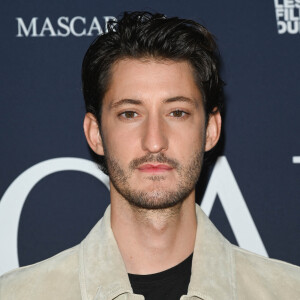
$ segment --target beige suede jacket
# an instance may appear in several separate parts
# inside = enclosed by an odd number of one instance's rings
[[[39,263],[12,271],[0,277],[0,300],[126,300],[141,300],[145,297],[133,293],[122,258],[110,226],[110,207],[108,207],[103,218],[99,221],[82,243],[55,256]],[[192,265],[192,273],[187,295],[182,295],[181,300],[219,300],[254,299],[273,300],[284,299],[293,300],[300,299],[300,268],[290,264],[266,258],[249,252],[232,245],[224,238],[197,205],[197,233]]]

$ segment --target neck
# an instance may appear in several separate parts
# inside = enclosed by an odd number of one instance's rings
[[[137,274],[150,274],[160,272],[176,265],[185,259],[193,252],[197,226],[195,208],[195,194],[193,192],[181,203],[171,208],[160,210],[150,210],[137,208],[131,205],[115,191],[111,189],[111,226],[128,273]]]

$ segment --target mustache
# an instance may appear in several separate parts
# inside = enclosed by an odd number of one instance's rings
[[[142,157],[135,159],[130,162],[129,167],[132,171],[133,170],[137,168],[141,165],[145,163],[164,163],[170,165],[172,168],[177,169],[178,169],[180,164],[179,163],[177,160],[166,157],[163,153],[153,154],[154,153],[150,153]]]

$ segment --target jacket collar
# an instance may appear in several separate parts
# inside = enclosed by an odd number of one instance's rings
[[[103,217],[96,225],[80,245],[79,266],[79,272],[81,291],[83,300],[108,300],[113,299],[122,294],[127,294],[127,299],[144,299],[139,295],[134,295],[130,283],[124,263],[111,229],[110,216],[110,205],[106,211]],[[196,205],[197,221],[197,230],[195,246],[192,265],[192,273],[187,295],[183,299],[188,299],[193,296],[204,300],[223,299],[235,299],[234,292],[235,280],[233,276],[234,263],[230,244],[218,231],[198,205]]]
[[[232,256],[232,246],[220,233],[198,205],[196,205],[197,223],[197,229],[194,253],[193,257],[191,278],[188,290],[188,296],[195,296],[203,300],[224,299],[228,299],[232,300],[236,299],[235,294],[234,260]]]
[[[96,225],[80,245],[80,258],[79,271],[81,291],[83,300],[104,300],[113,299],[121,294],[128,293],[133,293],[126,270],[125,266],[112,231],[111,229],[110,216],[110,205],[106,210],[106,211],[103,217]]]

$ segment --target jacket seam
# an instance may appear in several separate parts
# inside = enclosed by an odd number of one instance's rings
[[[286,262],[281,260],[268,257],[263,256],[239,247],[235,245],[232,245],[234,251],[240,252],[250,256],[263,259],[263,260],[269,264],[276,263],[294,268],[295,269],[300,270],[300,267],[291,263]]]
[[[85,279],[85,272],[84,255],[84,242],[82,241],[80,245],[79,256],[79,282],[80,286],[81,294],[83,300],[87,300],[88,299],[87,295]]]
[[[1,297],[2,293],[2,286],[3,280],[1,280],[1,278],[3,278],[1,275],[0,278],[0,299],[2,299],[2,295]]]
[[[236,292],[236,263],[233,249],[231,244],[227,241],[227,247],[229,250],[229,258],[231,271],[231,275],[230,277],[232,289],[233,300],[237,299]]]
[[[38,266],[41,264],[43,264],[48,261],[55,260],[56,258],[61,256],[67,253],[68,255],[68,256],[74,252],[76,252],[76,247],[79,245],[77,245],[70,248],[56,254],[48,258],[38,262],[28,265],[20,267],[15,268],[8,271],[1,275],[0,278],[4,278],[12,273],[17,272],[20,270],[24,270],[33,268],[34,267]]]

